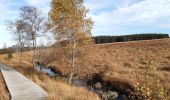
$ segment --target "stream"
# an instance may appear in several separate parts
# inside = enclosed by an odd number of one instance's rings
[[[72,85],[79,87],[83,87],[92,92],[94,92],[98,94],[101,98],[103,100],[129,100],[127,96],[123,93],[119,92],[121,91],[116,91],[116,88],[113,92],[113,89],[110,88],[110,85],[106,86],[108,85],[104,86],[106,87],[102,86],[103,82],[101,84],[101,81],[93,81],[96,79],[85,80],[73,79],[72,81]],[[61,77],[67,80],[68,80],[68,77],[63,77],[59,71],[56,72],[56,71],[51,68],[45,67],[43,64],[37,63],[36,68],[36,70],[40,71],[50,76],[51,77]],[[103,83],[106,84],[106,83],[107,82]]]
[[[51,68],[46,67],[42,64],[38,64],[40,63],[36,64],[36,70],[39,71],[40,71],[50,76],[51,77],[58,77],[62,75],[58,72],[59,73],[56,72]]]

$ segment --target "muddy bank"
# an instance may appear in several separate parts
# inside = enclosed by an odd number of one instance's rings
[[[92,86],[95,90],[96,91],[100,93],[99,91],[103,91],[101,92],[104,93],[110,91],[114,91],[118,93],[118,98],[115,100],[127,100],[131,98],[127,98],[131,95],[132,95],[133,91],[134,91],[134,87],[132,85],[125,81],[117,79],[113,79],[107,80],[103,79],[101,74],[97,73],[93,74],[90,78],[90,79],[87,80],[87,86]]]

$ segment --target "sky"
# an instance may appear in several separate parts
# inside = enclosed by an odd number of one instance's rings
[[[170,0],[85,0],[84,4],[90,11],[88,15],[91,17],[94,22],[94,26],[92,32],[93,36],[102,35],[124,35],[128,34],[147,33],[168,33],[170,36]],[[4,43],[8,46],[15,44],[14,39],[13,41],[12,36],[9,31],[7,31],[6,25],[6,21],[9,20],[14,20],[18,18],[19,14],[20,7],[30,5],[37,7],[42,10],[43,13],[47,15],[50,9],[50,4],[51,0],[0,0],[0,48],[2,48],[4,44]]]

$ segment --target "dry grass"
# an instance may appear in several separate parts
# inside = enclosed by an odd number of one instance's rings
[[[77,71],[76,75],[78,75],[83,78],[88,76],[94,73],[102,73],[104,79],[107,80],[111,79],[122,80],[126,81],[133,84],[137,82],[136,75],[137,75],[136,70],[142,69],[151,62],[154,67],[158,70],[154,72],[155,73],[160,77],[161,81],[162,84],[168,89],[170,89],[170,71],[166,70],[159,70],[160,69],[168,69],[170,66],[170,39],[161,39],[159,40],[153,40],[145,41],[131,42],[115,43],[103,45],[97,45],[88,49],[87,55],[88,55],[83,66],[80,67],[82,68],[77,69]],[[18,60],[19,58],[18,54],[14,54],[14,58],[10,60],[4,59],[6,55],[0,55],[0,61],[11,66],[12,66],[34,81],[46,90],[49,94],[49,99],[55,99],[57,98],[65,100],[68,99],[87,100],[85,99],[91,100],[100,99],[96,96],[97,95],[90,92],[89,92],[85,89],[72,86],[68,85],[65,81],[61,81],[61,79],[56,79],[50,78],[47,76],[41,73],[34,72],[32,71],[31,62],[31,52],[26,52],[24,58],[25,56],[23,63],[21,67],[17,67],[20,65]],[[48,66],[52,66],[53,67],[57,70],[61,71],[63,75],[68,75],[69,73],[68,66],[67,68],[67,63],[62,61],[57,60],[53,62],[48,64]]]
[[[106,45],[99,45],[98,47],[99,49],[97,50],[102,50],[99,54],[101,57],[101,61],[110,66],[109,68],[110,69],[105,72],[106,77],[112,77],[121,78],[125,80],[127,80],[131,82],[136,82],[136,75],[135,71],[139,69],[143,69],[145,67],[151,62],[152,62],[152,65],[157,69],[166,67],[170,67],[170,61],[168,58],[170,55],[170,39],[163,39],[161,40],[141,41],[137,42],[133,42],[117,43]],[[168,71],[163,71],[159,70],[155,72],[160,77],[163,84],[169,89],[170,89],[170,83],[169,85],[170,80],[170,76],[169,78],[170,72]],[[165,74],[166,72],[166,76]]]
[[[10,96],[10,95],[5,84],[5,82],[1,73],[0,71],[0,100],[9,100]]]
[[[56,78],[51,78],[47,76],[47,75],[40,72],[38,72],[32,67],[31,60],[31,56],[30,58],[31,53],[30,52],[26,52],[24,57],[27,57],[26,60],[23,61],[22,64],[20,63],[18,54],[14,54],[14,58],[7,60],[6,57],[8,55],[0,55],[0,59],[1,63],[5,64],[11,67],[12,67],[23,74],[28,78],[32,80],[40,86],[45,90],[47,91],[48,95],[48,96],[47,100],[99,100],[99,97],[94,93],[90,92],[83,88],[72,86],[68,84],[65,80]],[[5,91],[5,86],[0,84],[0,93],[2,90],[2,94],[1,96],[0,94],[0,100],[3,98],[4,98],[4,96],[7,96],[7,93],[3,91]]]
[[[86,90],[87,89],[81,88],[80,88],[73,86],[70,85],[64,81],[61,80],[63,79],[50,79],[49,77],[45,76],[42,77],[42,74],[41,76],[35,75],[33,75],[29,78],[31,79],[42,87],[49,93],[48,100],[99,100],[98,96],[95,94]]]
[[[90,74],[102,72],[104,79],[115,79],[126,80],[131,83],[136,83],[136,70],[142,69],[146,67],[149,63],[149,62],[153,62],[152,65],[157,69],[166,69],[170,68],[170,43],[170,39],[160,39],[156,40],[138,41],[131,42],[115,43],[113,43],[109,44],[97,45],[89,49],[89,47],[87,50],[89,54],[87,55],[89,55],[85,61],[86,61],[85,65],[78,69],[77,74],[82,77],[86,76]],[[159,70],[155,73],[161,78],[161,82],[166,88],[170,89],[170,71],[166,70]],[[49,64],[49,66],[52,66],[58,70],[59,70],[64,74],[69,74],[69,71],[67,71],[68,67],[67,67],[65,62],[60,61],[56,60],[58,61]],[[91,50],[91,52],[88,51]]]

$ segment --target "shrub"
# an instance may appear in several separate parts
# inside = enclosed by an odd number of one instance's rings
[[[13,56],[11,52],[9,52],[8,55],[8,59],[14,58],[13,57]]]
[[[149,65],[146,65],[145,69],[139,70],[137,72],[138,77],[137,75],[138,82],[135,86],[135,91],[134,95],[133,95],[129,98],[135,99],[133,98],[138,98],[140,100],[169,100],[170,98],[168,94],[168,92],[165,88],[161,83],[160,79],[159,79],[158,75],[157,75],[153,73],[150,73],[155,71],[155,69],[151,62],[149,63],[147,64]]]

